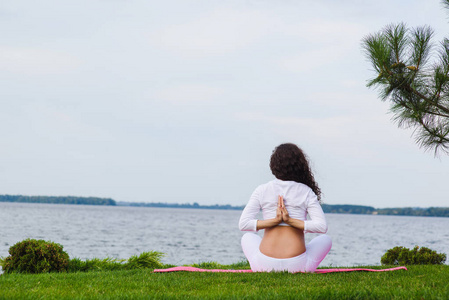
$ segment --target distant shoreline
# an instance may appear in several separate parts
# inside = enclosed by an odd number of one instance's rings
[[[0,202],[5,202],[28,203],[37,203],[60,204],[88,205],[100,205],[117,206],[116,201],[110,198],[88,197],[66,196],[35,196],[13,195],[0,195]]]
[[[65,204],[80,205],[93,205],[116,206],[145,207],[179,208],[200,209],[236,210],[243,210],[244,206],[220,205],[201,205],[197,203],[190,204],[190,203],[167,203],[155,202],[149,203],[127,202],[118,202],[110,198],[87,197],[65,196],[34,196],[12,195],[0,195],[0,202],[31,203]],[[425,208],[411,207],[387,208],[375,208],[371,206],[353,205],[338,205],[322,204],[323,211],[326,213],[349,214],[376,215],[418,216],[439,217],[449,217],[449,207],[429,207]]]

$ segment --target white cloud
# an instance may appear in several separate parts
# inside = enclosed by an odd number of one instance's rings
[[[366,90],[363,83],[359,82],[348,88],[343,82],[342,84],[344,92],[335,90],[331,91],[325,90],[319,90],[311,93],[308,97],[309,101],[321,105],[325,108],[327,113],[332,113],[335,115],[342,115],[340,114],[349,115],[371,115],[374,113],[381,115],[385,114],[388,110],[389,104],[381,101],[377,99],[375,93]]]
[[[262,13],[255,11],[218,10],[201,18],[188,23],[175,25],[153,33],[150,35],[151,43],[153,44],[187,56],[220,55],[226,53],[233,52],[252,43],[267,34],[270,29],[269,24],[264,24],[265,17]]]
[[[57,140],[63,137],[69,137],[72,139],[79,141],[93,141],[110,139],[111,135],[107,127],[101,127],[90,124],[76,117],[75,114],[59,109],[54,108],[48,105],[32,105],[26,109],[28,115],[33,116],[32,120],[35,125],[33,129],[38,135],[44,136],[48,139],[53,139]]]
[[[349,56],[354,56],[354,52],[359,50],[360,40],[366,30],[360,25],[353,23],[347,23],[343,21],[308,20],[308,21],[285,28],[284,31],[301,39],[303,45],[300,51],[292,55],[279,59],[279,63],[281,67],[287,70],[297,72],[305,72],[315,70],[318,68],[337,62],[341,64],[342,59]]]
[[[357,88],[362,86],[365,87],[366,85],[366,80],[362,80],[358,79],[359,80],[353,79],[349,79],[347,80],[343,80],[339,83],[343,86],[347,88],[354,89],[352,88]]]
[[[280,66],[285,69],[290,71],[297,72],[304,72],[311,71],[338,61],[345,53],[343,49],[336,49],[332,47],[323,47],[322,49],[316,50],[307,51],[299,53],[293,56],[287,57],[280,59]]]
[[[322,20],[312,17],[303,19],[287,14],[278,14],[265,10],[242,10],[220,9],[187,23],[174,25],[150,34],[150,39],[152,44],[182,55],[192,57],[201,57],[205,55],[221,55],[234,52],[251,45],[260,40],[269,38],[273,36],[295,39],[303,39],[303,43],[338,43],[349,47],[347,41],[355,36],[360,36],[363,29],[359,25],[347,22]]]
[[[364,27],[359,24],[347,22],[340,20],[333,20],[333,21],[314,18],[310,19],[304,20],[298,24],[283,27],[282,30],[292,35],[296,35],[305,39],[309,42],[322,44],[339,43],[351,43],[354,36],[362,36],[366,30]]]
[[[225,91],[221,88],[200,84],[182,84],[179,85],[168,87],[155,92],[153,96],[156,100],[160,100],[178,104],[206,103],[214,100]]]
[[[300,139],[323,149],[329,149],[330,153],[334,154],[339,153],[348,156],[368,159],[372,162],[384,159],[375,155],[379,148],[410,147],[411,142],[410,137],[411,130],[404,130],[395,128],[387,114],[369,114],[360,115],[352,114],[329,117],[286,117],[272,116],[262,113],[255,113],[249,112],[236,114],[236,118],[247,121],[265,123],[265,127],[268,128],[278,136],[287,141],[294,141]]]
[[[0,47],[0,71],[5,71],[15,73],[30,75],[56,74],[67,73],[77,68],[82,62],[77,58],[69,54],[46,49],[32,48],[8,47]]]
[[[345,116],[341,116],[325,118],[309,118],[287,117],[280,117],[270,116],[260,113],[242,113],[237,114],[237,118],[244,120],[265,122],[273,125],[275,129],[279,129],[279,133],[290,139],[292,132],[304,134],[315,137],[318,139],[337,140],[345,137],[348,133],[343,128],[348,128],[356,122],[358,122],[351,117]]]

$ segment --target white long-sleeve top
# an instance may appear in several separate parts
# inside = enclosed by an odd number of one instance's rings
[[[240,218],[239,227],[240,231],[257,231],[257,221],[256,216],[262,208],[262,212],[264,220],[275,218],[278,204],[278,195],[283,196],[285,206],[291,218],[298,219],[304,221],[304,232],[315,233],[327,233],[327,223],[322,209],[317,199],[316,195],[311,188],[304,184],[293,181],[284,181],[276,179],[264,184],[258,186],[252,194],[248,203],[244,209]],[[290,226],[283,222],[278,225],[285,226]],[[307,220],[307,213],[311,219]]]

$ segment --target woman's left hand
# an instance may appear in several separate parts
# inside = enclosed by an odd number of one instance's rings
[[[288,224],[288,223],[290,220],[289,214],[286,208],[284,203],[283,198],[282,196],[279,196],[280,200],[281,208],[282,217],[282,221]]]

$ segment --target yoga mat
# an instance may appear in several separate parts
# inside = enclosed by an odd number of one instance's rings
[[[217,269],[202,269],[193,267],[183,266],[176,267],[165,269],[156,269],[152,272],[162,273],[163,272],[174,272],[178,271],[197,272],[210,272],[239,273],[252,273],[252,271],[248,269],[242,270]],[[358,271],[381,272],[390,271],[403,270],[407,270],[407,268],[403,266],[398,267],[383,269],[377,269],[355,268],[340,268],[322,269],[318,269],[313,273],[318,273],[322,274],[324,273],[347,272]]]

